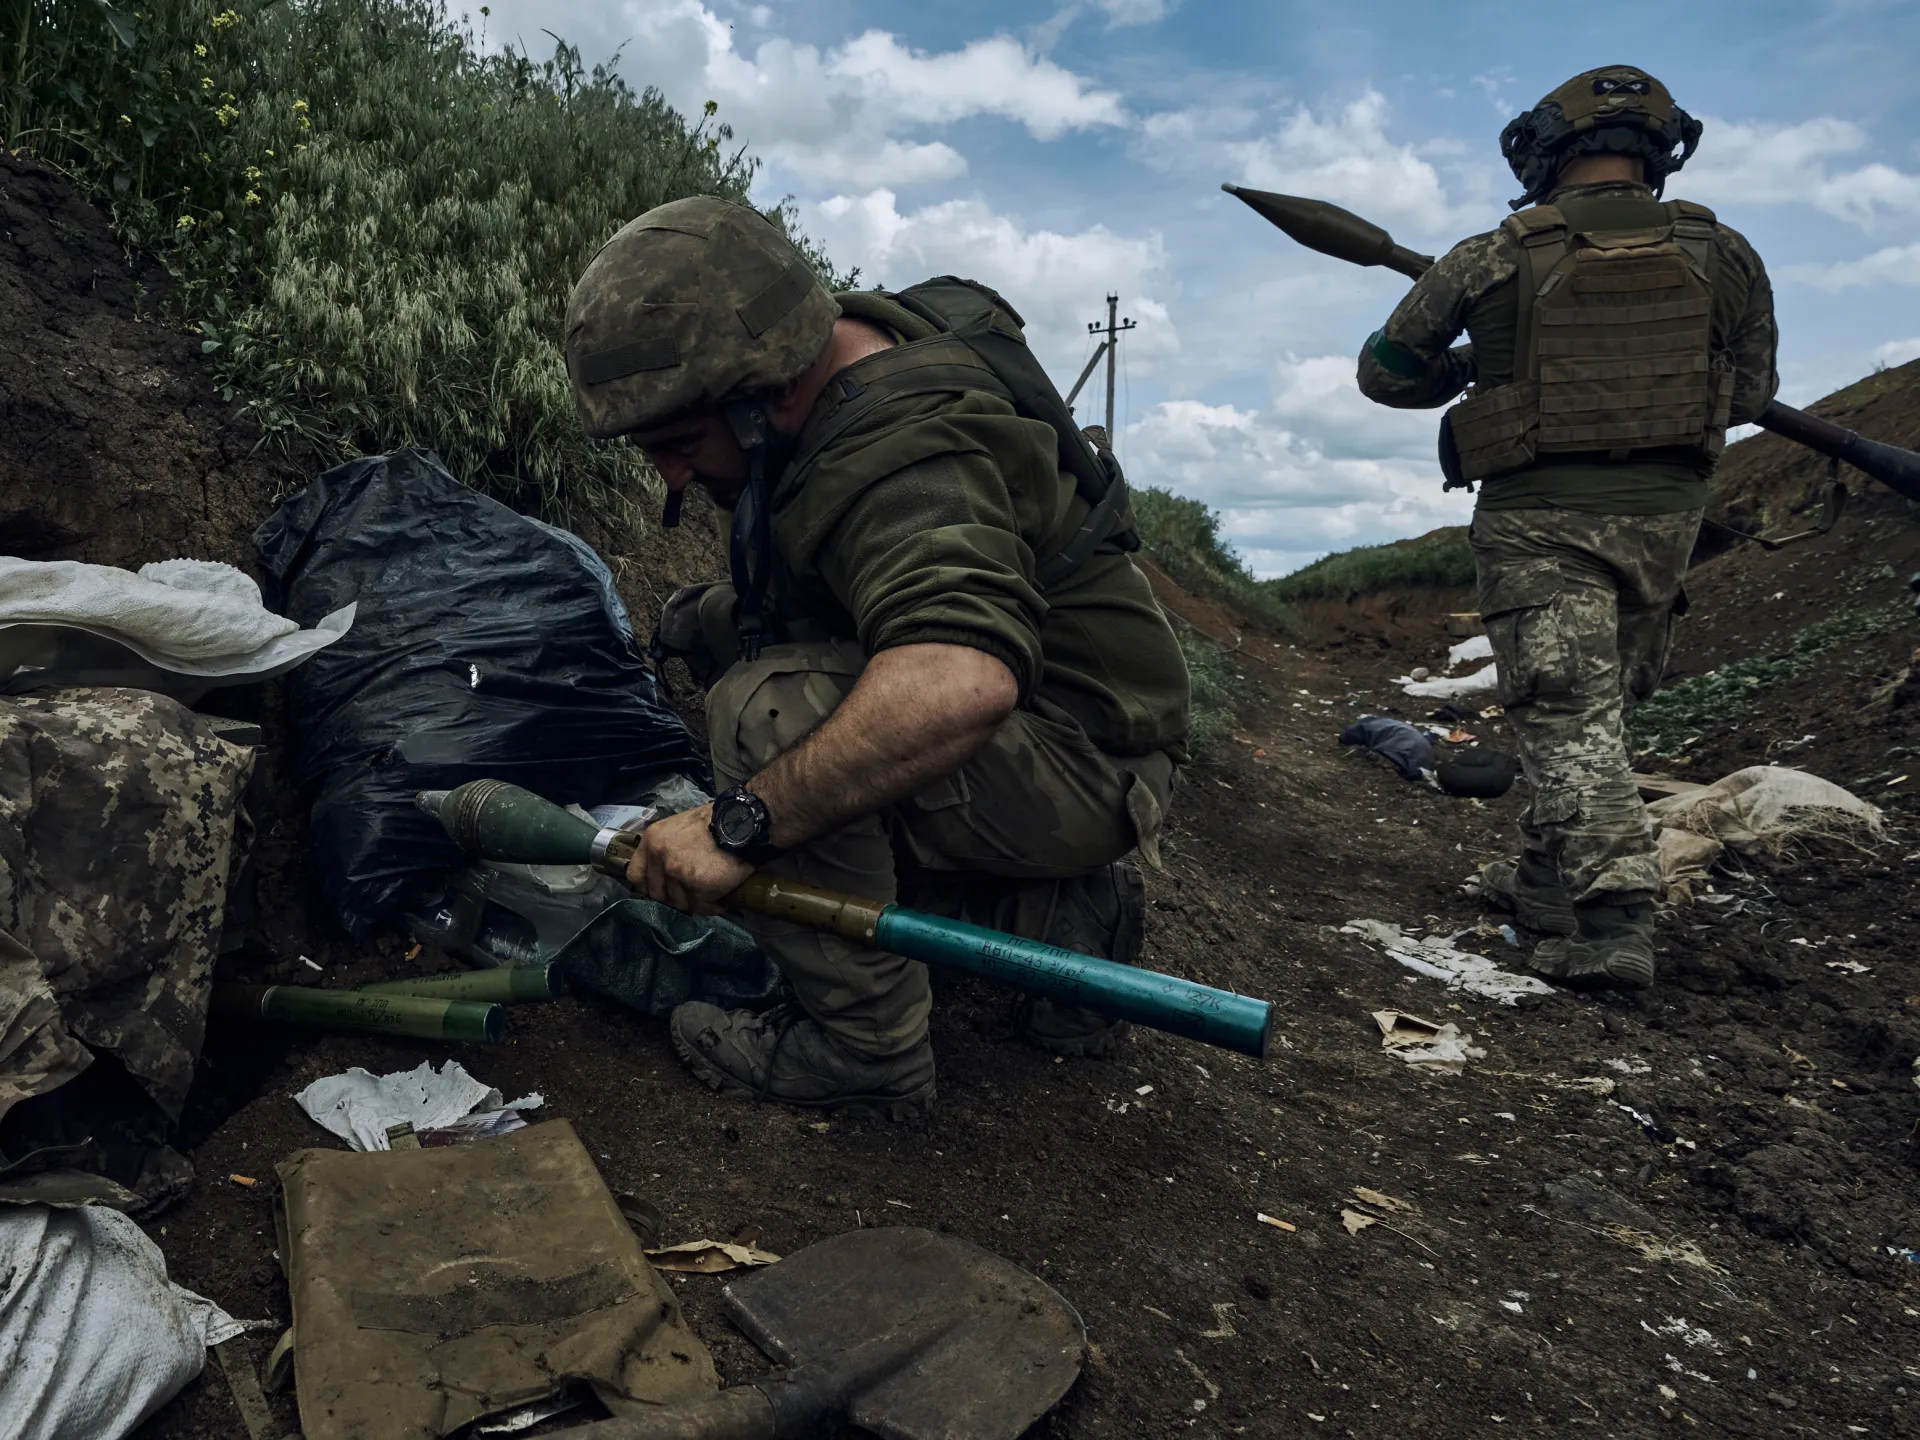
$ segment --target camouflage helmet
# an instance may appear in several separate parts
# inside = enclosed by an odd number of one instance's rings
[[[1662,193],[1666,176],[1679,169],[1694,152],[1703,130],[1700,122],[1674,104],[1664,84],[1635,66],[1613,65],[1582,73],[1546,95],[1532,110],[1510,121],[1500,136],[1502,152],[1526,191],[1510,205],[1516,210],[1544,199],[1551,191],[1566,160],[1582,154],[1618,154],[1642,159],[1655,194]]]
[[[781,388],[805,371],[827,345],[839,308],[805,258],[777,228],[751,208],[713,197],[695,196],[658,206],[628,223],[602,247],[571,292],[565,319],[565,358],[582,422],[590,435],[602,439],[664,424],[703,406]]]

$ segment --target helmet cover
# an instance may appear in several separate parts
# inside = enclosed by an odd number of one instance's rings
[[[1700,122],[1674,104],[1664,84],[1635,66],[1613,65],[1582,73],[1546,95],[1534,108],[1507,124],[1500,137],[1502,152],[1525,192],[1510,204],[1516,210],[1544,199],[1552,190],[1562,167],[1571,157],[1586,154],[1618,154],[1642,159],[1655,194],[1662,193],[1666,176],[1680,169],[1696,150],[1703,129]]]
[[[650,209],[617,232],[596,255],[571,291],[565,319],[565,358],[581,420],[589,435],[604,439],[659,426],[703,407],[780,389],[804,372],[828,344],[839,306],[792,242],[757,211],[717,197],[693,196]]]

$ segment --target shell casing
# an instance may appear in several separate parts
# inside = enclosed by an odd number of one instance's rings
[[[545,964],[529,964],[382,981],[358,987],[358,993],[412,996],[505,1005],[553,1000],[569,992],[558,968]]]

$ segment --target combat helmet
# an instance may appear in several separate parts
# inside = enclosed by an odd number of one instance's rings
[[[1643,159],[1648,181],[1658,196],[1668,175],[1680,169],[1696,150],[1702,131],[1702,123],[1674,104],[1665,85],[1635,66],[1613,65],[1582,73],[1546,95],[1534,108],[1510,121],[1500,136],[1501,150],[1525,192],[1509,204],[1516,210],[1543,200],[1551,191],[1561,167],[1574,155],[1619,154]]]
[[[827,345],[840,309],[805,258],[780,230],[753,209],[715,197],[697,195],[655,207],[631,221],[602,247],[571,291],[565,318],[565,361],[586,432],[601,440],[666,423],[707,405],[728,405],[776,391],[803,373]]]

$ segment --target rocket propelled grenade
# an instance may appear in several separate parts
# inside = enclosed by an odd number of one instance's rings
[[[1084,955],[1057,946],[878,901],[833,892],[758,873],[728,897],[730,903],[927,963],[978,975],[1020,990],[1258,1058],[1265,1058],[1272,1022],[1271,1004],[1184,979]],[[421,792],[416,803],[439,820],[463,851],[478,858],[525,863],[587,864],[623,880],[638,838],[634,833],[600,828],[517,786],[481,779],[447,791]]]
[[[1222,187],[1303,246],[1360,266],[1385,266],[1415,280],[1434,264],[1433,256],[1420,255],[1395,243],[1388,231],[1345,209],[1323,201],[1249,189],[1226,183]]]
[[[330,990],[297,986],[215,983],[210,1003],[213,1014],[240,1020],[441,1039],[498,1043],[505,1037],[506,1017],[502,1006],[468,1000],[349,990]]]
[[[1297,242],[1320,253],[1361,266],[1384,266],[1417,281],[1436,261],[1395,243],[1387,231],[1346,209],[1324,201],[1248,189],[1225,182],[1222,187]],[[1874,440],[1773,399],[1756,419],[1757,425],[1836,461],[1846,463],[1911,499],[1920,500],[1920,453]]]

